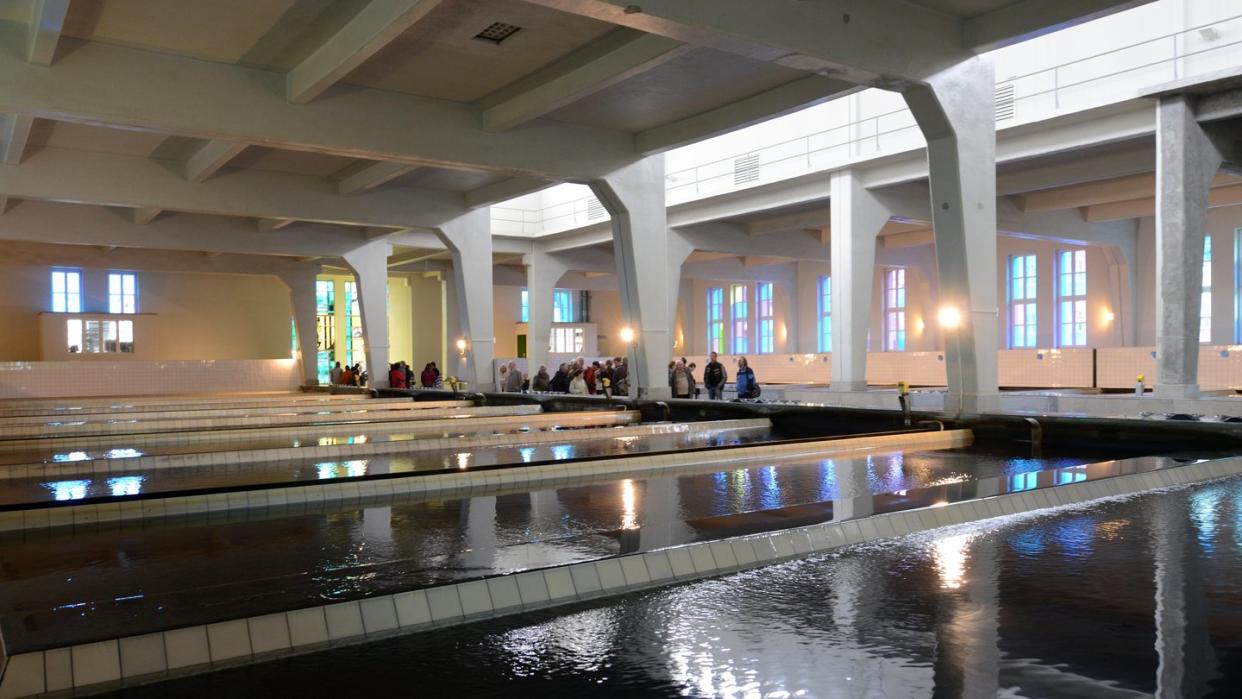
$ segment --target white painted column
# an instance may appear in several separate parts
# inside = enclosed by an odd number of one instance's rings
[[[927,141],[933,222],[941,308],[956,308],[961,322],[956,329],[942,328],[949,388],[945,406],[948,411],[998,408],[997,352],[998,348],[996,185],[994,101],[994,69],[989,57],[977,57],[955,65],[906,90],[903,95]]]
[[[344,260],[355,276],[365,349],[369,388],[388,388],[389,340],[387,290],[387,260],[391,253],[391,244],[384,240],[373,240],[343,255]]]
[[[492,367],[495,341],[493,305],[493,279],[492,246],[489,209],[484,206],[447,223],[437,230],[437,234],[451,252],[458,313],[463,338],[449,337],[451,353],[455,353],[457,339],[465,339],[467,345],[464,378],[473,390],[490,391],[495,389]]]
[[[547,366],[550,345],[550,335],[553,319],[554,291],[558,282],[569,269],[564,261],[546,252],[535,250],[529,257],[527,270],[528,312],[527,337],[527,360],[528,374],[533,377],[540,366]],[[556,367],[548,367],[549,375],[556,373]]]
[[[637,331],[635,345],[630,350],[630,382],[639,397],[664,398],[671,396],[667,383],[667,365],[671,356],[672,335],[671,331],[669,273],[665,257],[670,249],[665,202],[664,160],[662,154],[645,158],[591,183],[591,188],[611,215],[623,320]]]
[[[1161,99],[1157,109],[1156,279],[1159,286],[1156,301],[1157,382],[1154,390],[1157,397],[1172,398],[1196,397],[1199,391],[1197,379],[1199,344],[1198,336],[1202,278],[1203,239],[1206,231],[1209,186],[1222,162],[1220,154],[1196,120],[1193,105],[1185,94]]]
[[[830,183],[831,189],[831,316],[832,320],[831,355],[832,369],[830,391],[866,391],[867,337],[871,319],[872,288],[875,271],[875,247],[878,234],[891,215],[872,193],[866,190],[854,171],[832,172]]]
[[[318,265],[308,267],[304,270],[281,272],[279,276],[289,289],[293,319],[296,331],[299,359],[302,367],[304,385],[311,386],[318,385],[317,351],[316,294],[316,278],[318,270]]]

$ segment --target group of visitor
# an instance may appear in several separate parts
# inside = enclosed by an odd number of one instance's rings
[[[628,360],[622,356],[588,363],[582,356],[572,362],[562,363],[554,374],[549,375],[547,365],[541,365],[533,377],[525,379],[513,361],[501,368],[501,390],[512,392],[524,391],[562,393],[574,395],[628,395],[629,386],[628,371]]]
[[[697,383],[694,374],[697,365],[684,357],[668,364],[668,383],[674,398],[692,398],[698,395]],[[717,352],[712,352],[704,369],[703,384],[707,389],[709,400],[719,400],[723,398],[723,392],[728,378],[728,374],[723,364],[719,362]],[[736,395],[740,399],[753,399],[759,397],[761,390],[753,372],[745,357],[739,357],[737,373],[735,380]]]
[[[329,379],[332,385],[366,387],[369,374],[357,363],[351,366],[343,366],[337,361],[330,371]],[[416,388],[415,379],[411,368],[406,361],[390,364],[388,374],[389,387],[399,389]],[[418,386],[425,388],[437,388],[442,386],[441,374],[435,362],[428,362],[418,379]]]
[[[367,385],[368,375],[359,363],[343,367],[340,362],[336,362],[330,372],[329,376],[331,384],[341,386],[349,386],[364,387]]]

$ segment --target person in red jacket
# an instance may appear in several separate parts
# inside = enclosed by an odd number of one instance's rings
[[[390,365],[389,380],[389,387],[394,388],[402,389],[406,388],[406,376],[404,368],[400,363]]]
[[[600,364],[597,360],[584,368],[583,377],[587,388],[588,394],[592,395],[596,393],[596,375],[600,368]]]

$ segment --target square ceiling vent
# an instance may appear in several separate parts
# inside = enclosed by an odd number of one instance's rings
[[[522,28],[515,25],[499,22],[494,22],[475,35],[475,39],[486,41],[496,44],[500,44],[515,34]]]

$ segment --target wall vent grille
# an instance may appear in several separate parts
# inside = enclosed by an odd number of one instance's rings
[[[1015,112],[1015,87],[1013,83],[1006,83],[997,87],[995,93],[995,120],[1002,121],[1014,118]]]
[[[738,158],[734,159],[734,184],[738,185],[756,182],[759,178],[759,157],[756,153]]]
[[[592,197],[587,204],[587,216],[589,220],[604,218],[606,214],[606,210],[598,198]]]
[[[475,39],[486,41],[496,44],[500,44],[504,41],[520,31],[522,27],[500,22],[494,22],[475,35]]]

